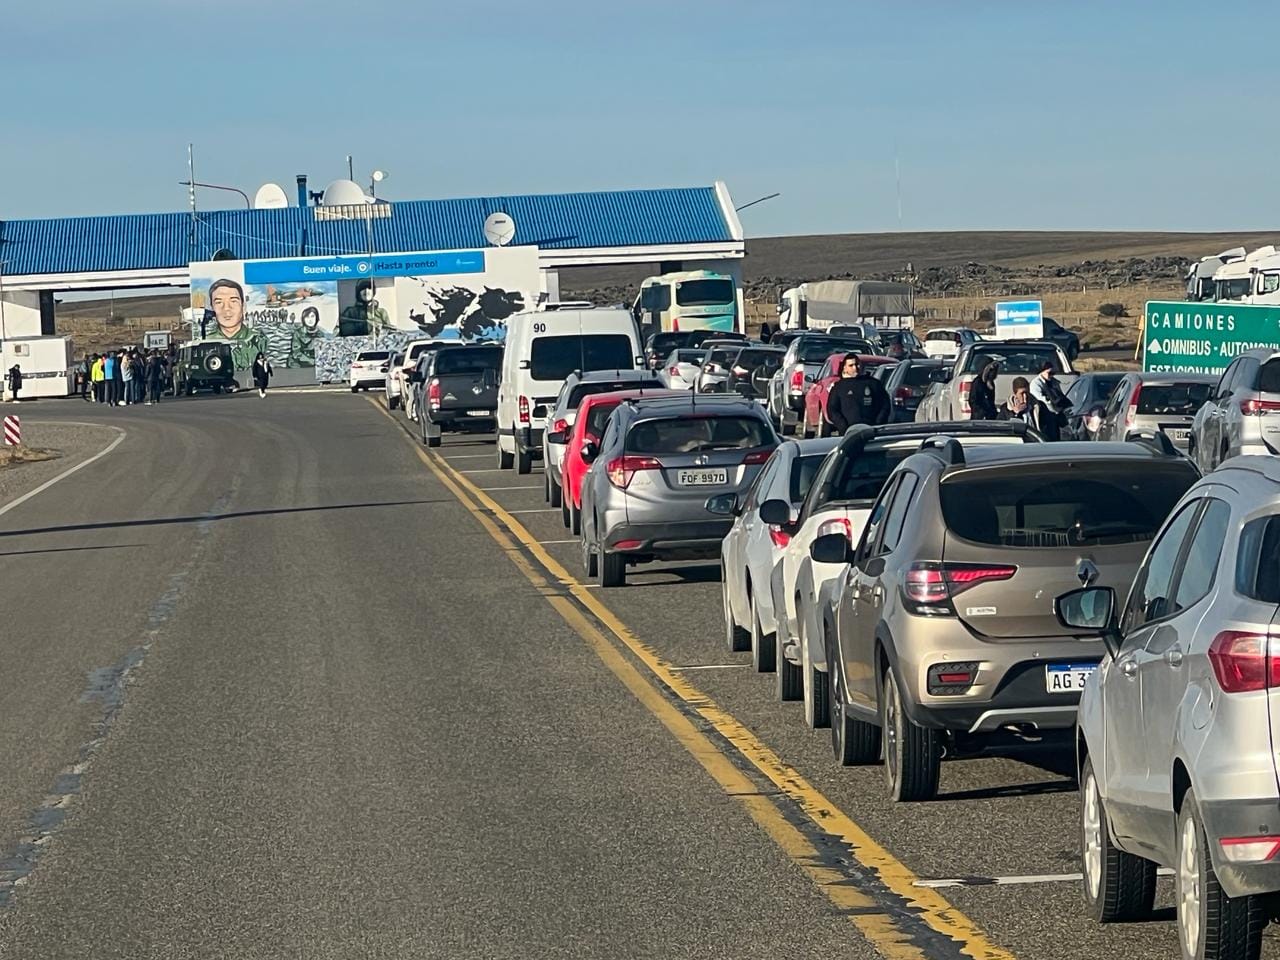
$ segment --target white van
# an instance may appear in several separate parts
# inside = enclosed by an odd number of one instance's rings
[[[630,312],[624,309],[589,309],[523,313],[509,318],[498,394],[497,423],[498,468],[515,469],[522,474],[530,473],[533,459],[541,459],[545,419],[565,379],[574,371],[638,369],[644,363],[638,333]]]

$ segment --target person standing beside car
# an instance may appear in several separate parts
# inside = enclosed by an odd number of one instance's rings
[[[844,358],[841,368],[841,378],[831,389],[827,397],[826,414],[823,430],[825,436],[842,435],[854,424],[881,424],[887,422],[891,407],[890,398],[882,383],[861,369],[861,364],[856,356],[850,354]]]
[[[1046,441],[1056,441],[1061,439],[1062,410],[1070,405],[1054,377],[1055,370],[1052,362],[1046,361],[1041,367],[1039,373],[1030,383],[1029,392],[1036,404],[1034,423]]]
[[[23,376],[19,365],[15,364],[8,372],[7,376],[10,395],[10,400],[16,402],[20,399],[19,394],[22,386]]]
[[[1029,383],[1025,377],[1016,377],[1012,383],[1012,392],[1007,402],[999,407],[997,418],[1001,420],[1022,420],[1030,423],[1032,403],[1029,393]]]
[[[998,416],[995,394],[995,384],[999,369],[999,363],[993,360],[985,365],[971,385],[969,395],[969,402],[972,420],[995,420]]]

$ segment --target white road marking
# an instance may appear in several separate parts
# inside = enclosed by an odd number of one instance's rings
[[[1083,878],[1082,873],[1066,873],[1060,874],[1016,875],[997,877],[984,877],[980,876],[938,879],[923,879],[915,881],[914,886],[934,889],[950,887],[994,886],[1007,885],[1028,885],[1067,882],[1082,882]],[[1157,872],[1159,876],[1167,877],[1173,875],[1173,870],[1161,867]]]
[[[6,513],[51,487],[55,484],[105,456],[117,447],[125,438],[127,434],[124,430],[118,427],[110,426],[109,428],[118,432],[119,436],[100,452],[50,479],[36,488],[0,507],[0,516]],[[101,423],[94,426],[106,426]]]

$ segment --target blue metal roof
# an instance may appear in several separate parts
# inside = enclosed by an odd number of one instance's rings
[[[367,253],[369,229],[365,220],[316,220],[311,207],[278,209],[199,211],[194,223],[188,212],[33,220],[0,221],[0,258],[5,276],[174,268],[210,258],[216,250],[229,249],[240,259]],[[546,249],[561,249],[726,242],[733,239],[713,187],[621,191],[393,202],[392,217],[373,221],[374,251],[387,253],[484,247],[482,224],[490,213],[502,210],[518,224],[514,245],[533,244]]]

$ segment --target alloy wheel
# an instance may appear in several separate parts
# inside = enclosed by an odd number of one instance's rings
[[[1179,931],[1185,956],[1195,956],[1199,945],[1200,934],[1201,868],[1199,845],[1199,831],[1195,817],[1186,817],[1183,822],[1178,854],[1177,887],[1177,906]]]
[[[899,721],[900,706],[895,681],[891,672],[886,672],[883,691],[885,718],[882,730],[884,759],[887,779],[891,790],[898,781],[899,776],[898,763]]]
[[[1082,827],[1084,852],[1083,861],[1084,878],[1092,899],[1096,900],[1100,892],[1102,865],[1102,844],[1101,803],[1094,775],[1090,772],[1082,788]]]

